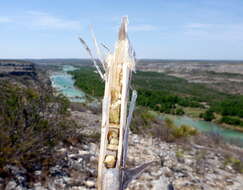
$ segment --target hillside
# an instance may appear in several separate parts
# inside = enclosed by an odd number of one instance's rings
[[[58,68],[55,65],[51,67],[47,66],[34,65],[35,77],[23,74],[17,76],[10,74],[0,78],[1,90],[0,97],[2,103],[0,107],[0,135],[0,152],[1,156],[0,163],[0,189],[13,190],[62,190],[95,189],[99,148],[101,113],[99,105],[95,106],[88,103],[71,103],[65,98],[61,96],[53,96],[47,72],[51,69]],[[132,85],[141,93],[131,126],[131,132],[129,139],[128,165],[133,166],[150,161],[155,161],[140,177],[129,185],[128,190],[143,190],[148,189],[163,190],[167,187],[183,190],[205,189],[214,190],[241,190],[243,178],[243,152],[241,148],[227,144],[216,134],[212,133],[206,135],[188,126],[175,127],[174,123],[169,120],[162,120],[158,113],[163,111],[154,109],[156,97],[142,95],[147,92],[144,87],[153,94],[161,90],[160,105],[166,105],[164,111],[173,112],[179,104],[183,105],[189,103],[188,107],[199,106],[204,110],[205,100],[209,105],[217,99],[224,99],[231,95],[217,91],[209,91],[207,86],[188,83],[187,80],[159,73],[138,71]],[[96,73],[91,68],[84,67],[74,72],[82,82],[76,84],[87,93],[100,98],[103,92],[103,86]],[[146,101],[152,105],[142,106],[145,97],[153,99]],[[201,94],[206,90],[209,94]]]

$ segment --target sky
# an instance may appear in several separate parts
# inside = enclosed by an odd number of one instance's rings
[[[98,41],[104,43],[112,49],[117,38],[117,33],[120,22],[122,16],[128,16],[129,20],[128,30],[130,39],[136,52],[138,58],[169,59],[200,59],[243,60],[243,0],[122,0],[55,0],[0,0],[0,58],[89,58],[78,40],[79,35],[85,39],[92,49],[94,49],[89,29],[92,25]]]

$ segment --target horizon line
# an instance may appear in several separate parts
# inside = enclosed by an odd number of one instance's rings
[[[155,60],[162,61],[235,61],[239,62],[243,61],[243,59],[186,59],[170,58],[135,58],[139,61],[140,60],[152,60],[157,61]],[[72,58],[74,57],[66,58],[57,58],[54,57],[50,58],[0,58],[0,60],[68,60],[72,59],[77,60],[91,60],[91,58]]]

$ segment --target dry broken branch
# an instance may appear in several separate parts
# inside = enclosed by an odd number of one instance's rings
[[[101,78],[104,80],[104,75],[101,70],[96,61],[90,49],[84,40],[80,37],[79,39],[82,44],[89,55],[91,57],[92,61],[94,64]]]
[[[101,53],[101,51],[98,45],[94,32],[92,27],[90,27],[91,34],[92,36],[96,51],[99,61],[102,63],[103,70],[106,72],[106,66],[107,68],[105,61],[102,56]]]

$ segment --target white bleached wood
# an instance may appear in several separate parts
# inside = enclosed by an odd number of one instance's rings
[[[89,55],[91,57],[92,61],[94,64],[100,76],[104,81],[105,79],[104,78],[104,74],[102,72],[95,59],[90,49],[84,40],[80,37],[79,38],[79,39],[82,44]]]
[[[122,24],[119,33],[119,39],[116,44],[114,53],[109,55],[107,58],[108,65],[106,73],[107,78],[105,86],[105,92],[103,101],[102,126],[101,142],[99,159],[98,176],[98,181],[97,185],[99,190],[107,190],[111,189],[109,183],[113,184],[112,187],[113,190],[118,190],[122,186],[121,184],[120,169],[122,165],[123,143],[123,136],[124,130],[126,126],[127,120],[127,106],[128,102],[131,73],[131,65],[135,63],[130,63],[131,59],[129,54],[130,52],[129,45],[129,41],[127,37],[127,18],[123,17]],[[118,150],[115,151],[116,159],[115,168],[107,168],[104,162],[107,155],[112,154],[107,151],[108,137],[108,133],[111,125],[117,125],[119,132]],[[117,182],[117,175],[111,173],[110,171],[117,171],[119,175],[119,179]],[[118,186],[113,185],[115,184],[119,184]],[[111,116],[109,112],[111,112]]]
[[[101,46],[105,49],[110,53],[111,53],[111,52],[110,48],[106,45],[107,44],[101,43]]]
[[[99,190],[124,190],[130,181],[140,174],[150,163],[143,164],[133,169],[126,169],[126,162],[128,143],[129,126],[131,122],[132,116],[135,106],[137,95],[136,91],[133,91],[132,98],[129,109],[129,114],[127,114],[127,110],[129,97],[129,93],[131,81],[131,76],[135,69],[135,53],[133,50],[127,35],[128,17],[123,17],[120,29],[119,30],[119,36],[113,54],[106,45],[102,44],[103,47],[109,51],[103,63],[101,58],[100,60],[106,72],[103,74],[86,43],[81,38],[80,40],[91,57],[96,68],[101,77],[105,82],[105,90],[102,104],[102,120],[101,131],[100,148],[98,169],[97,188]],[[100,56],[100,51],[95,37],[92,31],[92,36],[98,56]]]
[[[106,64],[103,57],[102,58],[101,51],[97,42],[97,40],[93,30],[92,26],[90,26],[90,29],[93,40],[95,47],[97,55],[99,60],[102,64],[103,70],[106,71]]]
[[[132,117],[135,107],[136,100],[137,98],[137,94],[136,90],[133,90],[132,94],[132,98],[130,103],[128,116],[126,126],[124,129],[124,133],[123,146],[122,165],[122,167],[125,168],[126,164],[127,156],[128,146],[128,142],[129,128],[131,123]]]
[[[102,185],[102,189],[105,190],[119,190],[120,186],[120,170],[117,168],[112,168],[110,169],[105,171],[104,174],[104,179]]]

